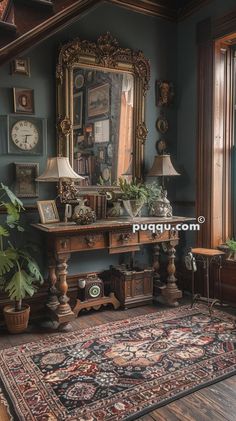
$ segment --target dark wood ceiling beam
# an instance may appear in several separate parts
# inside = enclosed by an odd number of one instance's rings
[[[175,21],[177,18],[177,11],[175,7],[174,6],[170,7],[170,2],[155,1],[145,0],[106,0],[106,2],[112,3],[133,11],[148,15],[156,16],[170,20]]]
[[[50,36],[77,20],[80,15],[84,13],[92,7],[98,5],[98,0],[81,0],[80,2],[73,3],[67,8],[62,10],[31,30],[21,36],[8,44],[0,48],[0,64],[5,62],[36,44],[40,41],[46,39]]]
[[[182,20],[186,18],[204,6],[213,1],[214,0],[192,0],[188,2],[183,8],[179,9],[178,14],[178,20]]]
[[[87,11],[92,7],[98,6],[102,3],[116,4],[127,9],[148,15],[161,17],[173,21],[177,21],[177,10],[173,5],[173,0],[82,0],[78,1],[72,0],[53,0],[53,6],[50,5],[49,10],[42,8],[39,15],[37,8],[31,6],[41,3],[46,3],[46,0],[14,0],[15,6],[15,14],[18,37],[13,40],[8,38],[9,31],[5,31],[1,30],[2,35],[0,45],[0,64],[10,59],[52,35],[77,20],[81,14]],[[181,18],[188,13],[205,4],[213,0],[191,0],[190,6],[186,6],[182,11]],[[24,19],[28,11],[29,19]]]
[[[42,0],[14,0],[15,3],[21,3],[19,2],[25,3],[30,7],[40,7],[45,8],[52,9],[54,5],[52,1]]]
[[[0,20],[0,29],[8,32],[12,32],[16,33],[16,26],[13,24],[6,21],[4,21]]]

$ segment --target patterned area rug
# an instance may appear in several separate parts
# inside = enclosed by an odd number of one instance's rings
[[[224,313],[215,310],[211,320],[205,306],[199,305],[192,309],[186,306],[104,325],[72,333],[58,335],[35,342],[4,350],[0,354],[1,393],[0,401],[4,399],[9,407],[13,420],[30,421],[92,421],[131,420],[171,401],[207,385],[236,373],[236,336],[234,321]]]

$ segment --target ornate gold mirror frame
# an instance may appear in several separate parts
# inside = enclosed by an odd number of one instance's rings
[[[69,42],[60,49],[58,62],[56,70],[57,90],[57,123],[58,155],[68,157],[73,168],[73,100],[72,96],[73,92],[73,72],[77,67],[114,72],[126,72],[133,75],[134,86],[133,109],[133,143],[132,176],[139,180],[142,180],[144,159],[144,146],[148,132],[145,123],[145,96],[149,86],[150,72],[150,64],[141,51],[134,51],[130,49],[120,47],[117,40],[109,33],[99,37],[96,43],[91,42],[86,40],[82,41],[78,39]],[[70,187],[69,183],[63,182],[60,189],[61,200],[65,202],[76,197],[76,190],[75,183]],[[78,189],[83,192],[106,189],[107,191],[115,188],[112,186],[90,186],[82,187],[78,185]]]

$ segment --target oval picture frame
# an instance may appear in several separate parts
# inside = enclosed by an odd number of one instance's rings
[[[157,120],[156,125],[157,129],[160,133],[164,134],[168,131],[169,127],[169,124],[166,118],[164,117],[159,117]]]

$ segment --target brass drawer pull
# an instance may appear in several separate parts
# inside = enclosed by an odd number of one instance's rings
[[[61,248],[66,249],[68,246],[68,240],[66,239],[62,240],[61,239],[60,244]]]
[[[86,242],[88,247],[92,248],[93,246],[94,248],[95,242],[94,237],[92,236],[86,236],[85,239]]]
[[[119,241],[123,243],[128,242],[131,238],[131,233],[125,233],[127,234],[122,233],[124,234],[120,234],[119,239]]]

